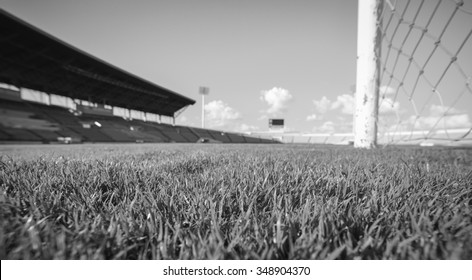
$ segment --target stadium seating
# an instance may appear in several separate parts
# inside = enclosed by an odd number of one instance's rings
[[[11,137],[10,135],[4,132],[4,128],[3,130],[1,126],[0,127],[0,142],[1,140],[5,141],[9,140]]]
[[[192,131],[197,135],[198,135],[199,139],[203,138],[206,139],[214,139],[212,135],[210,134],[208,130],[206,130],[198,128],[191,128]]]
[[[2,130],[1,140],[7,141],[10,140],[26,141],[41,142],[51,142],[56,141],[59,136],[56,132],[60,129],[60,125],[52,121],[45,119],[31,111],[21,103],[14,101],[2,101],[0,108],[0,123]]]
[[[269,139],[259,138],[260,142],[265,144],[274,143],[274,140]]]
[[[188,140],[186,141],[189,142],[194,143],[198,141],[200,137],[191,130],[190,128],[179,126],[177,129],[178,133]]]
[[[23,129],[12,128],[6,127],[1,126],[0,128],[2,132],[2,134],[7,136],[6,139],[2,139],[2,140],[9,141],[18,141],[37,142],[43,142],[42,138],[32,133],[27,130]]]
[[[253,137],[243,136],[246,142],[249,143],[260,143],[260,139],[258,138]]]
[[[127,120],[117,116],[91,115],[77,113],[66,108],[25,101],[20,101],[0,99],[0,142],[39,142],[43,143],[62,142],[67,138],[69,142],[156,142],[194,143],[199,142],[222,143],[272,143],[274,141],[213,130],[148,122],[140,120]]]
[[[246,143],[246,141],[244,137],[240,135],[232,133],[227,133],[227,135],[230,139],[232,143]]]
[[[223,143],[230,143],[231,141],[226,135],[226,133],[218,131],[208,131],[213,138],[214,139]]]
[[[0,9],[0,16],[2,39],[0,55],[1,68],[0,97],[0,142],[41,142],[45,143],[58,142],[70,143],[93,142],[166,142],[193,143],[197,142],[212,143],[244,143],[259,140],[233,133],[169,125],[138,120],[129,120],[113,115],[113,106],[160,115],[171,116],[191,105],[195,104],[195,100],[176,93],[122,70],[73,47],[45,33],[16,17]],[[60,100],[76,100],[89,101],[76,104],[76,111],[66,108],[23,100],[22,96],[41,100],[49,94],[49,101]],[[97,104],[98,100],[108,100],[110,107],[103,104]],[[57,99],[53,96],[58,95],[62,97]],[[94,106],[88,105],[95,102]]]
[[[189,142],[188,140],[178,133],[174,131],[170,130],[165,130],[167,131],[162,131],[170,140],[172,142],[180,143],[184,143]]]
[[[116,142],[135,142],[136,140],[135,138],[130,136],[123,132],[112,128],[102,128],[101,131],[106,135]]]

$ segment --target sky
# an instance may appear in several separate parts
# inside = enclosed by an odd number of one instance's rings
[[[52,35],[116,66],[166,88],[196,100],[196,104],[187,108],[177,119],[177,125],[201,126],[201,98],[198,92],[200,86],[209,87],[210,93],[205,98],[207,128],[233,131],[267,131],[269,118],[284,118],[287,131],[324,133],[352,132],[353,97],[356,81],[357,1],[351,0],[316,1],[312,0],[138,0],[134,1],[120,0],[0,0],[0,7]],[[431,85],[421,79],[414,97],[416,104],[409,101],[407,87],[399,89],[399,82],[382,79],[381,92],[386,95],[380,107],[380,114],[385,116],[385,128],[400,123],[418,129],[439,121],[451,127],[472,127],[472,93],[462,91],[468,77],[472,75],[472,60],[472,37],[465,44],[458,56],[465,78],[454,64],[445,78],[450,85],[441,81],[441,93],[431,97]],[[444,35],[444,48],[454,53],[472,26],[472,15],[459,11]],[[420,64],[423,55],[430,52],[429,46],[434,46],[434,36],[439,36],[441,29],[454,7],[454,2],[447,0],[431,24],[438,34],[424,40],[424,46],[415,56]],[[441,46],[436,64],[431,64],[424,70],[434,85],[450,58]],[[418,17],[419,23],[424,25],[435,2],[427,1]],[[416,9],[413,4],[406,12],[406,17],[413,18]],[[413,124],[416,105],[423,118]],[[414,70],[405,81],[412,85],[416,76]],[[472,0],[466,0],[463,8],[472,11]],[[407,60],[403,57],[397,69],[405,69]],[[397,33],[406,32],[408,25],[403,24]],[[414,43],[406,43],[404,48],[412,51]],[[401,12],[401,1],[393,1]],[[438,119],[447,109],[448,116]],[[413,30],[417,37],[422,32]],[[395,76],[402,76],[399,71]]]

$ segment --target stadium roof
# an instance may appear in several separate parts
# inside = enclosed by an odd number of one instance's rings
[[[169,116],[173,116],[175,112],[186,106],[194,104],[193,100],[127,72],[74,47],[52,36],[0,9],[0,82],[77,99],[85,100],[100,104],[104,102],[109,105]]]

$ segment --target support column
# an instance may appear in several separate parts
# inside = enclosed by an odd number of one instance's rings
[[[48,105],[52,106],[50,105],[52,105],[52,101],[51,94],[45,93],[43,94],[46,94],[48,101]]]

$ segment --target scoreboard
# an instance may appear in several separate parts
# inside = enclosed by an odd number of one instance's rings
[[[284,119],[269,119],[269,128],[278,128],[280,129],[284,127]]]

